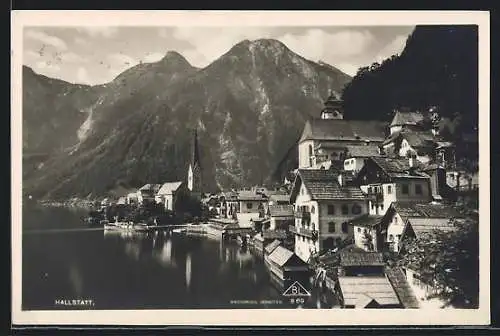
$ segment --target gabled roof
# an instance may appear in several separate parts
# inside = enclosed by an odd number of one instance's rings
[[[338,173],[330,170],[312,169],[299,169],[299,172],[294,182],[294,186],[292,190],[291,200],[293,200],[300,187],[300,181],[304,184],[313,199],[318,200],[349,199],[357,199],[361,200],[365,199],[364,193],[357,187],[345,185],[341,187],[338,181]]]
[[[273,194],[269,196],[269,201],[276,202],[289,202],[290,200],[290,195],[283,193],[279,194]]]
[[[277,247],[281,245],[281,242],[279,240],[275,240],[265,246],[265,252],[268,254],[272,253]]]
[[[359,146],[349,145],[351,146],[346,146],[348,157],[352,157],[354,158],[359,157],[363,158],[367,157],[380,156],[380,154],[379,147],[375,145],[357,145]]]
[[[433,149],[436,145],[436,141],[439,139],[431,133],[433,132],[427,131],[404,131],[400,133],[402,137],[406,140],[411,147],[417,149]]]
[[[176,182],[170,182],[164,183],[158,191],[158,194],[163,195],[169,195],[176,191],[182,184],[181,180]]]
[[[349,221],[349,224],[354,226],[367,227],[373,227],[380,223],[380,222],[383,217],[383,215],[376,215],[364,214]]]
[[[409,309],[415,309],[420,307],[419,303],[412,289],[407,281],[405,276],[401,268],[395,267],[386,269],[386,275],[395,291],[400,301],[404,308]]]
[[[375,121],[346,120],[342,119],[323,119],[313,118],[306,122],[302,135],[299,141],[299,143],[306,140],[350,140],[350,141],[363,140],[382,142],[385,137],[385,129],[387,124],[383,122]]]
[[[274,250],[269,256],[269,259],[281,267],[285,265],[286,263],[294,254],[293,252],[281,246],[277,246]]]
[[[422,113],[418,112],[403,112],[397,111],[394,116],[390,126],[397,126],[412,125],[416,125],[424,120],[424,116]]]
[[[340,262],[341,266],[381,266],[385,265],[384,262],[382,253],[374,252],[346,252],[342,251],[344,252],[340,252]]]
[[[272,204],[274,205],[269,205],[269,212],[271,217],[293,217],[294,215],[294,209],[293,205],[276,205]]]
[[[388,175],[393,178],[400,177],[404,177],[429,178],[429,175],[419,171],[425,166],[417,160],[414,160],[416,166],[412,169],[410,169],[409,159],[405,158],[381,157],[372,157],[371,160],[378,166]]]
[[[436,203],[429,203],[407,202],[393,202],[392,206],[398,213],[402,218],[444,218],[461,217],[459,212],[449,205]]]
[[[259,201],[267,199],[267,197],[261,194],[258,194],[254,192],[245,190],[241,190],[243,191],[238,192],[237,199],[240,201]]]
[[[140,188],[139,191],[151,191],[155,193],[157,193],[159,189],[160,189],[162,185],[160,184],[146,184]]]
[[[396,305],[400,304],[399,300],[395,292],[388,279],[384,276],[376,277],[372,276],[350,277],[341,276],[338,279],[345,305],[351,305],[357,308],[363,308],[373,301],[381,305]]]

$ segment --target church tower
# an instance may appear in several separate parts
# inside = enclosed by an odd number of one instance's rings
[[[197,132],[195,129],[193,132],[193,140],[191,154],[191,160],[189,164],[188,171],[188,179],[187,184],[188,188],[191,193],[191,195],[201,199],[202,193],[201,167],[200,160]]]
[[[334,91],[330,91],[330,94],[327,100],[325,101],[323,110],[321,112],[321,119],[343,119],[343,111],[342,102],[340,98]]]

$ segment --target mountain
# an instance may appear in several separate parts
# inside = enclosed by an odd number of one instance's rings
[[[140,64],[127,70],[103,87],[94,103],[89,105],[89,118],[77,144],[72,149],[53,157],[23,184],[25,191],[37,197],[60,198],[79,196],[100,195],[119,186],[139,186],[143,184],[184,179],[190,154],[190,129],[196,128],[198,132],[205,190],[261,183],[269,178],[300,134],[306,119],[313,115],[318,115],[330,90],[340,92],[350,77],[330,65],[315,63],[295,54],[279,41],[262,39],[253,41],[243,40],[204,69],[193,68],[179,53],[170,52],[158,63]],[[25,86],[25,92],[32,89]]]

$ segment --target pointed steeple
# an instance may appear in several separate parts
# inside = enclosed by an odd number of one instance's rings
[[[191,163],[193,167],[197,167],[195,166],[201,167],[200,162],[199,147],[198,142],[197,131],[195,128],[193,131],[193,141],[192,152]]]

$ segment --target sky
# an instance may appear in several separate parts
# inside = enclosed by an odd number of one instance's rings
[[[310,60],[327,62],[353,77],[359,67],[370,65],[374,62],[379,62],[403,50],[408,36],[413,30],[415,26],[380,26],[364,27],[360,26],[296,27],[136,27],[108,27],[104,26],[68,27],[25,27],[23,33],[23,64],[30,66],[37,73],[75,83],[95,85],[109,82],[125,70],[141,62],[146,63],[159,61],[168,51],[175,51],[181,54],[194,66],[203,68],[228,51],[233,46],[244,39],[253,40],[263,38],[271,38],[279,40],[296,53]]]

